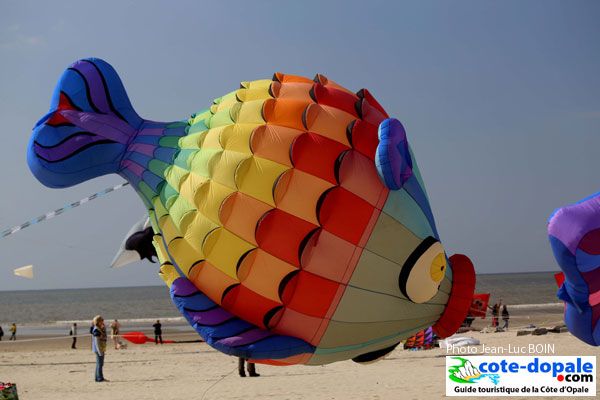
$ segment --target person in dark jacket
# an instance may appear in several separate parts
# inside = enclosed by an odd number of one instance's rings
[[[505,304],[502,309],[502,319],[504,323],[503,327],[502,328],[507,330],[508,329],[509,321],[509,313]]]
[[[155,324],[153,326],[154,328],[155,344],[158,344],[159,340],[161,345],[163,344],[162,333],[162,325],[158,319]]]
[[[70,336],[72,336],[72,342],[71,349],[76,349],[77,337],[77,323],[73,323],[73,324],[70,330]]]

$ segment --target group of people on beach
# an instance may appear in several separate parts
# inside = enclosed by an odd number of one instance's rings
[[[490,308],[492,311],[492,328],[499,328],[500,315],[504,324],[500,329],[508,330],[509,322],[509,313],[506,304],[502,304],[502,298],[500,301]]]
[[[16,341],[17,326],[14,322],[9,329],[10,333],[11,331],[11,337],[8,339]],[[0,341],[1,341],[4,335],[4,332],[2,326],[0,326]]]
[[[107,382],[108,380],[104,378],[103,371],[104,359],[108,340],[104,320],[101,315],[96,315],[93,320],[90,329],[90,333],[92,336],[92,350],[96,357],[95,382]],[[239,358],[238,367],[239,376],[246,377],[245,368],[246,367],[250,377],[256,377],[260,376],[256,371],[255,364],[243,358]],[[114,341],[115,349],[119,349],[121,346],[118,339],[121,325],[116,319],[111,324],[111,335]],[[154,340],[155,344],[163,344],[162,333],[162,325],[158,319],[153,326],[155,339]],[[70,332],[73,337],[72,349],[76,346],[77,324],[74,323]]]
[[[95,378],[96,382],[104,382],[109,380],[104,378],[103,371],[104,359],[106,351],[108,339],[106,328],[102,315],[98,315],[93,318],[89,331],[92,337],[92,350],[96,356],[96,361]],[[254,363],[244,358],[239,357],[238,362],[238,372],[241,377],[245,377],[247,369],[249,377],[256,377],[260,376],[256,371]],[[123,343],[119,339],[121,329],[121,325],[116,318],[110,325],[110,335],[114,345],[114,349],[118,350],[124,347]],[[162,331],[162,325],[158,319],[153,325],[154,333],[154,340],[155,344],[163,344]],[[71,349],[77,349],[78,327],[77,323],[73,323],[69,330],[69,334],[72,338]],[[9,340],[16,340],[17,326],[14,322],[9,329],[11,336]],[[0,342],[5,333],[0,325]]]
[[[502,298],[493,307],[487,306],[492,312],[492,327],[499,329],[508,330],[510,316],[506,304],[502,304]],[[475,315],[474,317],[470,312],[465,319],[462,326],[470,329],[472,323],[475,319]],[[500,316],[503,322],[503,326],[500,328],[499,326]]]

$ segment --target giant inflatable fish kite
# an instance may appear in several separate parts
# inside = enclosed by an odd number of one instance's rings
[[[465,255],[447,257],[438,235],[422,179],[401,123],[389,115],[366,89],[353,93],[321,75],[311,79],[278,73],[271,79],[242,82],[239,89],[215,100],[209,108],[181,121],[164,123],[141,119],[132,107],[116,71],[101,59],[90,58],[75,62],[62,74],[53,96],[50,110],[35,126],[28,150],[28,163],[35,176],[48,187],[67,187],[105,174],[116,173],[128,180],[148,208],[152,230],[138,235],[134,241],[152,240],[160,263],[160,274],[169,287],[174,304],[208,344],[224,353],[276,365],[305,364],[319,365],[347,359],[368,363],[385,355],[404,339],[429,326],[442,338],[455,332],[468,312],[475,283],[473,266]]]
[[[565,323],[572,334],[588,344],[596,346],[600,345],[600,192],[576,203],[556,210],[549,219],[548,228],[550,243],[556,259],[564,274],[564,280],[558,292],[558,298],[565,302]]]

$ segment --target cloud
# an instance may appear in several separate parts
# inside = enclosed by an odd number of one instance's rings
[[[46,42],[43,36],[37,35],[32,35],[21,31],[21,26],[18,24],[14,24],[5,27],[0,34],[0,48],[10,48],[31,47],[44,45]]]

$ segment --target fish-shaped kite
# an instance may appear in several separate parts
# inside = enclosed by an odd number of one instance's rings
[[[555,257],[565,277],[555,277],[557,282],[562,281],[557,295],[565,304],[564,316],[567,327],[572,334],[588,344],[596,346],[600,346],[600,193],[596,193],[576,203],[558,209],[551,216],[548,223],[548,233],[551,246]]]
[[[116,173],[129,181],[148,209],[161,276],[169,287],[173,302],[207,343],[225,353],[275,365],[306,364],[318,365],[348,359],[367,363],[388,354],[400,341],[429,326],[442,338],[455,332],[468,312],[475,283],[473,266],[465,255],[447,256],[438,235],[422,179],[401,123],[388,115],[367,89],[351,92],[320,74],[312,79],[277,72],[271,79],[242,82],[240,88],[213,101],[212,106],[181,121],[160,123],[140,118],[132,107],[115,69],[98,58],[77,61],[62,74],[52,99],[50,110],[35,126],[28,150],[29,167],[43,184],[57,188],[68,187],[104,174]]]

